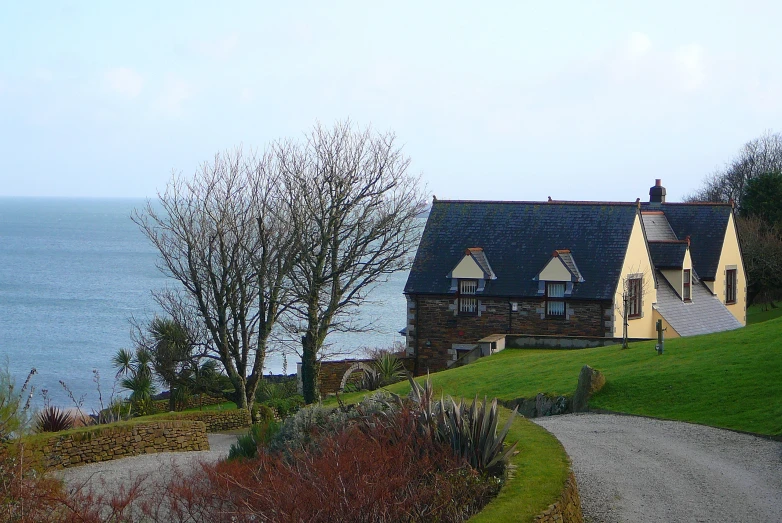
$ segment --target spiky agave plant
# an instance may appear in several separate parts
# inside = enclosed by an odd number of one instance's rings
[[[36,428],[37,432],[58,432],[72,428],[74,420],[70,413],[55,406],[47,405],[38,415],[36,421]]]
[[[481,472],[493,472],[495,468],[504,464],[517,447],[517,441],[505,448],[504,441],[517,412],[517,408],[513,410],[503,429],[497,434],[499,418],[496,397],[488,406],[486,398],[479,404],[477,396],[469,407],[463,399],[458,402],[449,397],[447,402],[441,399],[438,420],[438,431],[441,437],[449,441],[454,451],[469,462],[472,467]]]

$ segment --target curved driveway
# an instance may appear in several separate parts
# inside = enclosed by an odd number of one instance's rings
[[[136,480],[149,478],[154,485],[165,485],[176,475],[184,475],[198,467],[200,463],[212,463],[225,458],[232,444],[237,441],[237,436],[232,434],[208,434],[210,450],[206,451],[176,452],[166,452],[147,454],[120,459],[95,463],[59,470],[53,474],[64,481],[67,487],[92,489],[96,493],[109,495],[119,492],[120,486],[127,490]]]
[[[657,420],[638,417],[601,414],[572,414],[531,420],[554,434],[563,444],[572,461],[581,497],[586,522],[782,522],[782,443],[724,430],[686,423]]]

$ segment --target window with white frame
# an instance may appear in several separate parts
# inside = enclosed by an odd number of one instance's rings
[[[477,314],[477,299],[475,296],[477,288],[477,280],[459,280],[459,312],[463,314]]]
[[[684,301],[691,301],[691,269],[683,269],[683,291],[682,296]]]
[[[564,300],[565,288],[565,283],[555,282],[547,282],[546,287],[546,317],[561,318],[565,316],[565,304]]]

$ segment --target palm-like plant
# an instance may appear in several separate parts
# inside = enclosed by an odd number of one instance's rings
[[[384,352],[373,362],[373,366],[377,373],[383,385],[392,384],[404,378],[406,374],[406,371],[400,359],[392,353]]]
[[[186,327],[174,319],[155,317],[149,325],[148,330],[151,341],[150,359],[155,371],[162,380],[169,385],[170,395],[169,410],[175,410],[177,402],[186,403],[189,395],[186,382],[191,372],[193,363],[192,352],[193,344],[191,336]]]
[[[131,392],[130,400],[134,411],[138,414],[144,414],[148,409],[152,397],[156,391],[152,377],[152,357],[145,348],[137,348],[134,354],[126,349],[120,349],[112,360],[117,371],[116,378],[125,377],[119,382],[123,388]]]

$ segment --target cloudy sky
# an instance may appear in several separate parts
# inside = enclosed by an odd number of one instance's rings
[[[275,138],[300,137],[317,121],[329,125],[340,118],[394,132],[431,192],[441,199],[645,199],[655,178],[662,178],[670,200],[678,200],[734,155],[743,143],[769,130],[782,131],[782,2],[671,2],[658,0],[640,8],[633,2],[470,2],[112,2],[7,2],[0,9],[0,196],[153,196],[174,169],[189,173],[219,150],[239,145],[262,148]]]

